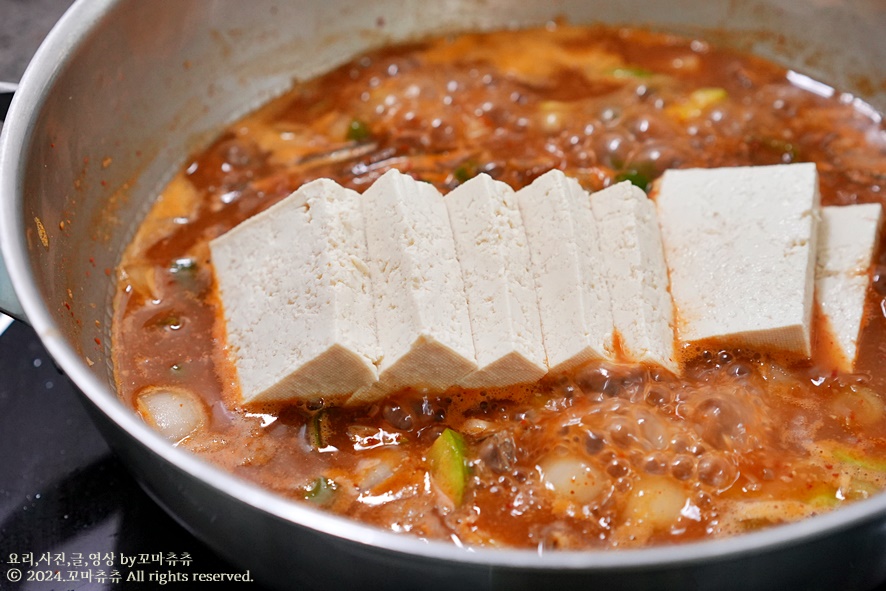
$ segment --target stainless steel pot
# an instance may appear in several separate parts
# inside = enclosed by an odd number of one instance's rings
[[[274,586],[296,589],[372,588],[473,589],[571,588],[644,589],[864,589],[886,578],[886,494],[803,522],[715,542],[618,552],[552,552],[480,549],[468,550],[373,529],[283,499],[221,471],[168,444],[119,402],[115,394],[109,351],[113,272],[122,251],[159,189],[188,153],[206,143],[218,128],[286,88],[292,78],[315,74],[372,45],[431,32],[540,22],[563,15],[573,22],[620,22],[698,35],[760,53],[861,96],[882,113],[886,106],[886,5],[880,0],[682,0],[560,1],[496,0],[376,1],[342,0],[141,2],[136,0],[81,0],[66,14],[42,46],[25,75],[8,116],[0,147],[0,241],[9,276],[0,267],[0,307],[31,323],[59,365],[84,393],[84,401],[109,442],[159,504],[223,555]]]

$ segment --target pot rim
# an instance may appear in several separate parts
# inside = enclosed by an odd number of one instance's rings
[[[86,362],[67,341],[42,298],[28,264],[28,251],[21,213],[26,159],[34,139],[35,122],[58,75],[67,67],[76,49],[90,36],[96,24],[126,0],[77,0],[46,37],[24,74],[0,135],[0,247],[13,285],[31,325],[57,363],[79,389],[109,419],[157,456],[238,502],[244,503],[256,511],[355,543],[402,554],[459,563],[529,570],[623,570],[641,567],[676,566],[731,558],[805,543],[886,516],[886,493],[839,509],[788,524],[716,540],[636,549],[541,552],[529,549],[462,548],[447,542],[425,540],[376,528],[284,498],[215,467],[188,451],[172,446],[119,400],[114,391],[90,371]]]

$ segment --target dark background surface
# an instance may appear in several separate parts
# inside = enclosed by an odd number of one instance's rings
[[[130,571],[188,573],[240,573],[240,569],[226,563],[169,517],[144,493],[110,451],[86,414],[74,387],[59,373],[32,329],[16,322],[0,335],[0,590],[17,589],[37,591],[74,589],[90,591],[173,588],[190,589],[197,585],[182,583],[160,586],[159,582],[128,583],[124,580]],[[0,81],[18,83],[30,59],[49,30],[71,4],[71,0],[0,0]],[[36,570],[57,570],[66,578],[68,571],[89,571],[94,579],[64,582],[11,582],[6,579],[9,568],[28,570],[28,565],[8,565],[10,553],[23,554],[31,552],[37,557],[46,552],[66,553],[66,562],[95,553],[120,555],[188,553],[192,560],[188,566],[152,562],[133,568],[106,565],[94,566],[39,565]],[[199,583],[206,590],[239,589],[264,590],[258,583]],[[115,567],[124,579],[118,583],[96,580],[100,570],[109,576]]]
[[[31,328],[16,322],[0,337],[0,523],[0,589],[55,590],[76,589],[94,591],[116,589],[159,589],[159,583],[99,582],[94,575],[116,569],[125,577],[132,570],[184,573],[202,572],[237,573],[241,570],[226,563],[166,515],[139,487],[109,450],[84,411],[77,392],[57,370]],[[120,555],[187,553],[193,558],[189,566],[150,563],[137,568],[123,568],[116,559],[112,568],[104,565],[81,568],[74,566],[41,564],[36,570],[60,570],[62,577],[69,578],[67,571],[90,571],[95,578],[64,583],[32,582],[11,583],[5,579],[9,568],[29,569],[26,565],[8,565],[10,553],[23,554],[31,552],[38,557],[46,552],[65,553],[67,563],[79,552],[86,560],[91,553]],[[234,588],[262,590],[258,584],[211,583],[210,589]]]
[[[184,573],[239,573],[237,568],[226,563],[164,513],[142,491],[110,451],[87,417],[75,389],[56,369],[31,328],[17,322],[0,335],[0,590],[19,589],[36,591],[74,589],[92,591],[142,589],[193,589],[196,585],[188,583],[172,583],[162,586],[157,582],[131,583],[97,582],[96,574],[117,569],[124,578],[132,570]],[[70,5],[71,0],[0,0],[0,81],[17,82],[23,74],[29,60],[51,27]],[[38,557],[45,552],[64,553],[68,562],[79,552],[87,558],[90,553],[125,555],[187,553],[193,558],[189,566],[152,563],[134,568],[97,566],[79,567],[54,566],[49,569],[90,571],[93,581],[10,583],[7,579],[9,553],[30,553]],[[211,590],[236,589],[264,590],[258,583],[227,584],[215,582],[204,588]],[[886,591],[885,584],[876,591]],[[43,564],[37,570],[48,570]]]

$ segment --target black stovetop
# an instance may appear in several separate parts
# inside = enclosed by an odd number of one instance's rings
[[[179,574],[208,573],[243,574],[240,569],[227,563],[164,513],[139,487],[120,462],[111,453],[83,409],[77,390],[59,373],[32,329],[16,322],[0,336],[0,589],[45,590],[120,590],[161,588],[159,580],[150,581],[150,572]],[[9,581],[11,568],[36,578],[49,576],[56,581]],[[259,584],[213,582],[210,589],[245,588],[262,591]],[[146,580],[142,583],[124,580],[132,572],[143,572]],[[139,564],[129,567],[121,564],[121,556],[137,558]],[[121,576],[121,582],[110,580],[114,570]],[[10,562],[10,554],[17,554],[18,565]],[[25,561],[33,554],[34,566]],[[110,554],[114,555],[110,565],[105,562]],[[157,554],[163,554],[163,562],[156,561]],[[91,564],[100,553],[99,565]],[[167,560],[175,553],[175,565]],[[177,588],[193,588],[180,583]]]

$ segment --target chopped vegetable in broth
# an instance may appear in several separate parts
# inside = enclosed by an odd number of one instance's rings
[[[245,406],[239,405],[207,243],[316,178],[329,178],[360,193],[392,167],[435,186],[444,194],[483,172],[519,190],[550,169],[560,169],[591,192],[625,180],[650,193],[664,170],[810,162],[817,164],[823,206],[881,202],[886,175],[886,132],[879,117],[848,95],[820,96],[795,83],[799,77],[772,62],[691,40],[635,29],[559,25],[540,29],[470,34],[387,47],[362,55],[318,78],[296,83],[290,92],[226,129],[170,182],[143,224],[119,266],[113,348],[120,397],[178,445],[272,491],[388,530],[473,545],[575,549],[636,547],[722,537],[807,517],[876,494],[886,486],[886,328],[883,248],[876,252],[855,373],[837,372],[817,340],[811,360],[797,361],[747,349],[711,348],[685,360],[681,376],[641,364],[593,362],[532,384],[476,390],[453,387],[442,394],[407,388],[368,405],[349,409],[321,403]],[[170,404],[187,412],[176,418]]]

